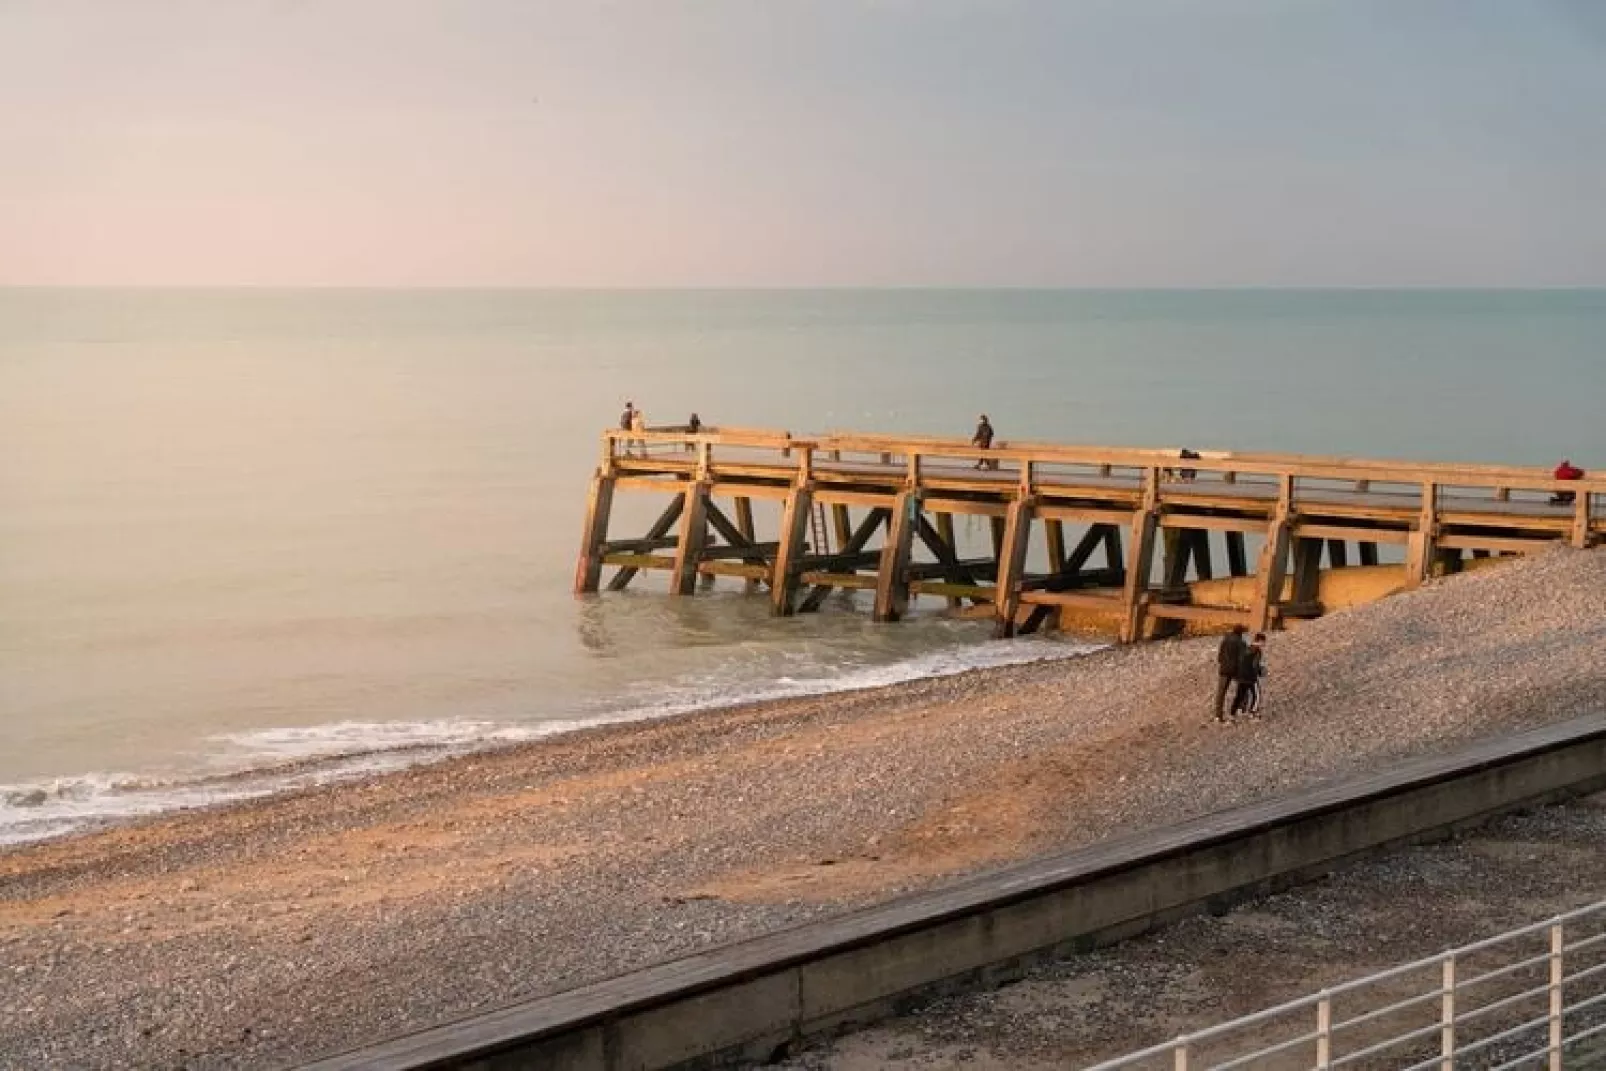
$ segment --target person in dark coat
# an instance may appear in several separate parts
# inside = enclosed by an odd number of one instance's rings
[[[1224,722],[1226,718],[1226,701],[1229,688],[1237,679],[1238,667],[1247,646],[1245,639],[1246,627],[1237,624],[1222,640],[1218,648],[1218,677],[1212,707],[1212,715],[1217,722]]]
[[[1252,642],[1240,659],[1236,677],[1237,683],[1232,706],[1232,714],[1234,718],[1241,713],[1258,714],[1260,706],[1260,683],[1265,673],[1264,652],[1266,637],[1264,633],[1256,633]]]
[[[990,450],[994,437],[994,430],[987,416],[982,413],[971,444],[982,450]],[[978,469],[997,469],[997,460],[978,459],[974,467]]]

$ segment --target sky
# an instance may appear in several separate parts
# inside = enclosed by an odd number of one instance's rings
[[[442,0],[0,0],[0,285],[673,286],[1606,286],[1606,2],[1590,0]]]

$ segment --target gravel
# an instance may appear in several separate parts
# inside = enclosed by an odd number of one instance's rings
[[[1490,734],[1548,723],[1606,709],[1606,553],[1559,549],[1312,622],[1272,638],[1264,719],[1227,728],[1208,724],[1214,641],[1173,641],[830,697],[797,699],[586,732],[353,783],[211,810],[184,813],[0,853],[0,1067],[273,1067],[820,917],[985,868],[1243,803]]]

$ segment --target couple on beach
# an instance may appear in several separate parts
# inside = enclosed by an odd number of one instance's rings
[[[1212,709],[1214,720],[1219,723],[1228,723],[1229,715],[1223,710],[1229,685],[1236,685],[1230,711],[1230,719],[1236,719],[1240,714],[1259,715],[1261,702],[1261,682],[1266,674],[1264,655],[1266,636],[1264,632],[1257,632],[1250,643],[1245,642],[1246,627],[1237,624],[1218,647],[1218,679]]]

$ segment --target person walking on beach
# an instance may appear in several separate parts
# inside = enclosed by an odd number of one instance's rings
[[[1261,681],[1265,674],[1264,655],[1266,634],[1257,632],[1252,642],[1240,659],[1237,675],[1237,686],[1233,700],[1232,713],[1234,717],[1242,713],[1258,715],[1260,710],[1260,699]]]
[[[982,414],[979,418],[979,422],[970,444],[982,450],[990,450],[994,437],[994,430],[986,414]],[[995,469],[999,466],[997,460],[978,459],[974,467],[978,469]]]
[[[1239,665],[1247,647],[1244,637],[1247,629],[1241,625],[1235,625],[1230,633],[1223,638],[1218,648],[1218,677],[1212,705],[1212,714],[1215,721],[1226,722],[1226,701],[1230,686],[1236,682]]]

